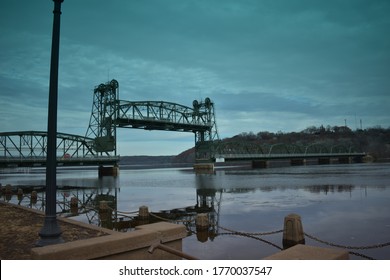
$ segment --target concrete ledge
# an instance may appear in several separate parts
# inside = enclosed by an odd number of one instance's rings
[[[263,260],[349,260],[349,255],[348,251],[336,249],[315,247],[306,245],[299,244],[277,253],[267,257]]]
[[[158,239],[163,243],[170,242],[179,239],[181,239],[187,236],[187,232],[185,226],[166,222],[160,222],[158,223],[148,224],[135,227],[136,231],[141,231],[151,231],[159,234]]]
[[[152,254],[148,253],[148,249],[151,245],[162,242],[166,245],[180,251],[182,250],[182,238],[186,237],[187,233],[184,226],[163,222],[160,223],[145,225],[137,227],[135,231],[124,233],[117,233],[110,235],[60,244],[42,247],[32,248],[33,259],[43,259],[47,260],[54,259],[66,260],[87,259],[175,259],[181,259],[176,256],[163,251],[159,251]]]

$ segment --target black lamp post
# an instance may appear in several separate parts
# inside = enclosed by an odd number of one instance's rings
[[[48,114],[48,126],[46,172],[46,203],[44,224],[39,234],[40,238],[35,245],[40,246],[44,246],[63,242],[61,235],[61,230],[57,223],[56,210],[56,177],[57,157],[56,153],[57,129],[58,77],[59,47],[60,37],[60,26],[61,4],[64,0],[54,0],[54,11],[52,42],[51,56],[50,77],[49,93]]]

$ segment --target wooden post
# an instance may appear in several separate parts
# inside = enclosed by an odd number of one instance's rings
[[[283,242],[283,248],[286,249],[295,245],[300,244],[305,244],[305,240],[304,235],[303,228],[300,215],[295,214],[290,214],[284,218]]]

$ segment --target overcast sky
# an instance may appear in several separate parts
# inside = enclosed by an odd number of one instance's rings
[[[93,87],[112,79],[119,80],[120,98],[131,101],[148,100],[161,100],[192,106],[192,100],[210,98],[215,104],[218,129],[221,138],[231,137],[242,132],[276,131],[300,131],[310,126],[347,125],[352,129],[360,128],[360,119],[364,128],[375,126],[390,127],[390,0],[330,0],[324,1],[304,0],[126,0],[65,0],[62,5],[59,80],[58,132],[85,135],[92,107]],[[0,0],[0,131],[46,130],[51,40],[54,2],[50,0]],[[177,133],[161,131],[148,131],[118,128],[118,149],[120,155],[175,155],[194,145],[194,135],[190,133]]]

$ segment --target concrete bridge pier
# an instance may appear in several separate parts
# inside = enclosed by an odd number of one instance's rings
[[[256,169],[257,168],[259,169],[264,168],[268,168],[269,166],[269,161],[267,160],[253,160],[252,163],[252,168]]]
[[[197,173],[214,173],[214,167],[215,167],[213,162],[196,162],[193,167],[196,174]]]
[[[99,177],[108,176],[114,176],[114,177],[119,175],[119,167],[118,165],[110,166],[104,166],[100,165],[98,169],[98,175]]]
[[[353,158],[351,157],[345,156],[347,157],[342,157],[338,158],[338,162],[341,164],[351,164],[353,162]]]
[[[291,166],[301,166],[306,165],[306,159],[303,159],[300,158],[296,159],[291,159],[290,162]]]
[[[318,158],[318,164],[321,165],[329,164],[331,163],[331,159],[329,158]]]

